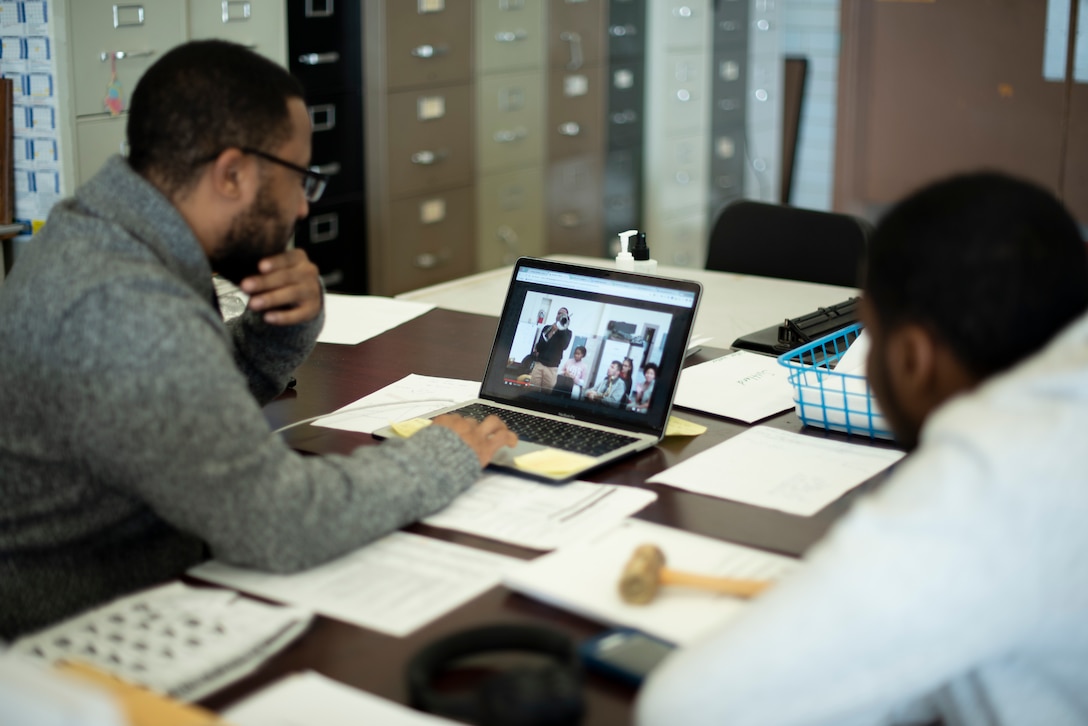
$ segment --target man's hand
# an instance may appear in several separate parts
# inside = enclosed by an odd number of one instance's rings
[[[249,308],[255,311],[265,311],[263,318],[265,322],[274,325],[291,325],[307,322],[317,317],[322,307],[322,296],[318,270],[303,250],[295,248],[276,255],[262,259],[258,265],[260,274],[243,279],[240,286],[243,292],[250,295]]]
[[[499,449],[505,446],[514,447],[518,440],[516,435],[508,429],[504,422],[496,416],[489,416],[480,422],[453,414],[447,414],[433,418],[433,424],[449,428],[459,435],[462,439],[477,454],[482,468],[487,465]]]

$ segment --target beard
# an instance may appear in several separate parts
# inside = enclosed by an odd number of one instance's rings
[[[225,237],[210,259],[211,267],[215,272],[236,285],[247,277],[258,274],[258,264],[262,259],[283,252],[293,232],[294,223],[281,220],[280,212],[266,182],[261,184],[256,197],[250,207],[233,219]]]

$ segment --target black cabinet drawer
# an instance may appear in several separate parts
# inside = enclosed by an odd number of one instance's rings
[[[295,245],[306,251],[309,257],[318,267],[328,290],[361,294],[368,291],[365,233],[366,219],[364,199],[360,196],[333,203],[320,202],[311,206],[309,216],[296,225],[295,236]]]
[[[614,59],[641,56],[645,55],[646,31],[646,7],[645,0],[611,0],[609,5],[608,34],[609,56]]]
[[[325,192],[325,199],[332,200],[342,196],[361,193],[364,185],[363,146],[362,130],[363,126],[363,99],[360,93],[308,93],[307,104],[313,126],[311,164],[330,174],[328,187]]]
[[[287,0],[288,46],[288,68],[299,79],[308,92],[331,91],[362,87],[361,0]]]

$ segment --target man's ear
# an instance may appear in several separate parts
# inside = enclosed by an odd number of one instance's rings
[[[894,387],[896,396],[904,412],[920,423],[935,409],[951,398],[974,387],[979,381],[948,346],[927,328],[916,324],[903,324],[887,337],[888,353],[886,361],[890,386]]]
[[[221,153],[210,165],[209,172],[212,192],[225,201],[248,203],[255,194],[259,185],[258,171],[255,159],[236,148],[229,148]]]

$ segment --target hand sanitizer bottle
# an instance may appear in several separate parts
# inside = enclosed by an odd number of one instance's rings
[[[657,266],[657,261],[650,258],[650,251],[646,239],[646,234],[643,232],[639,232],[632,249],[633,263],[633,271],[646,274],[656,274]]]
[[[621,250],[616,256],[615,261],[617,269],[627,271],[634,271],[634,258],[629,251],[629,241],[631,236],[638,234],[638,230],[628,230],[619,234],[621,245]]]

